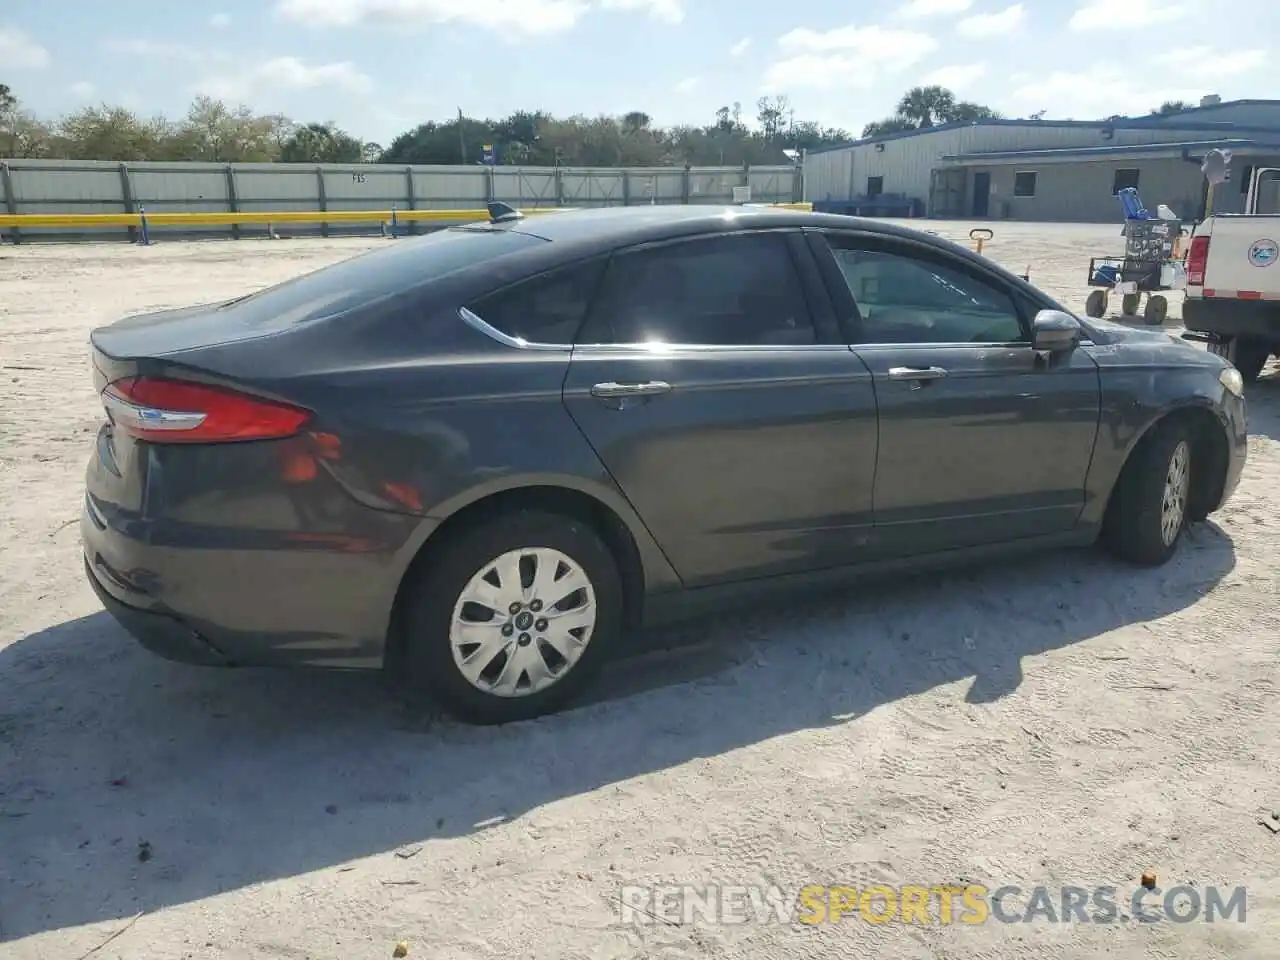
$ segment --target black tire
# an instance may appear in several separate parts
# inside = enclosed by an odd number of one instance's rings
[[[1147,325],[1162,325],[1167,315],[1168,305],[1167,297],[1159,295],[1149,295],[1144,310],[1144,319]]]
[[[1132,316],[1136,315],[1141,299],[1141,294],[1125,294],[1122,298],[1122,314],[1126,316]]]
[[[397,627],[410,683],[434,696],[447,712],[468,723],[490,725],[529,719],[563,709],[588,686],[615,648],[623,626],[623,594],[617,562],[608,547],[589,525],[574,517],[541,511],[516,510],[496,517],[446,540],[415,575]],[[501,696],[481,690],[465,677],[454,660],[450,636],[454,608],[471,578],[503,554],[519,549],[552,548],[573,560],[587,577],[595,596],[596,620],[584,652],[560,679],[544,690],[520,696]],[[546,650],[534,640],[535,648]]]
[[[1085,308],[1086,315],[1092,318],[1101,318],[1105,315],[1108,304],[1108,300],[1106,292],[1100,289],[1096,289],[1088,295]]]
[[[1239,371],[1245,383],[1251,383],[1257,380],[1272,352],[1271,344],[1259,338],[1238,336],[1226,338],[1220,342],[1209,344],[1209,351],[1226,359]]]
[[[1175,553],[1188,520],[1187,512],[1196,464],[1195,450],[1189,430],[1179,420],[1166,420],[1155,425],[1132,452],[1113,490],[1104,519],[1102,539],[1108,550],[1120,559],[1142,566],[1158,566],[1167,562]],[[1165,491],[1174,455],[1184,445],[1187,480],[1181,507],[1181,517],[1172,538],[1165,538],[1163,530]]]

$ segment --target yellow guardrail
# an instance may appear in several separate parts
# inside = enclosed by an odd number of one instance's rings
[[[387,210],[368,210],[213,212],[178,212],[83,214],[0,214],[0,228],[154,227],[163,226],[219,226],[255,224],[270,225],[297,223],[312,224],[442,222],[472,222],[488,220],[489,212],[483,209],[453,210]],[[812,203],[769,203],[773,207],[806,211],[812,211]],[[521,213],[536,214],[563,212],[574,208],[524,208]]]

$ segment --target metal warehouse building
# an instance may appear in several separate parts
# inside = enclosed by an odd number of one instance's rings
[[[1207,150],[1228,147],[1233,155],[1231,182],[1215,190],[1214,212],[1241,212],[1252,167],[1280,165],[1280,100],[1243,100],[1219,102],[1207,97],[1201,106],[1172,114],[1106,121],[992,120],[942,125],[923,130],[866,139],[805,155],[805,201],[851,201],[854,207],[886,209],[886,201],[896,197],[917,214],[933,217],[1073,222],[1108,222],[1120,216],[1116,190],[1136,186],[1148,209],[1164,202],[1184,219],[1195,219],[1203,213],[1206,185],[1199,166]]]

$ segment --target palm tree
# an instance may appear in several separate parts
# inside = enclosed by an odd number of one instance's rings
[[[947,117],[954,111],[956,103],[955,94],[943,87],[935,85],[911,88],[901,99],[897,108],[897,115],[914,121],[918,128],[926,128],[934,126],[936,122],[946,122]]]

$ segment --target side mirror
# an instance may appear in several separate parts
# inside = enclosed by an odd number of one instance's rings
[[[1078,346],[1082,337],[1081,327],[1076,318],[1064,312],[1055,310],[1041,310],[1035,316],[1032,326],[1032,346],[1034,350],[1055,353],[1069,352]]]

